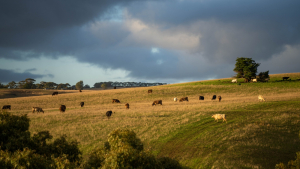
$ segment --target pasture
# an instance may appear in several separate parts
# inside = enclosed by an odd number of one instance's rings
[[[67,135],[69,139],[78,141],[84,156],[107,140],[107,136],[113,129],[120,128],[132,129],[143,142],[146,149],[151,150],[156,156],[166,156],[177,159],[183,164],[191,168],[274,168],[276,164],[282,162],[286,163],[290,160],[295,159],[296,152],[300,150],[299,132],[300,128],[300,80],[300,73],[271,75],[268,83],[242,83],[242,78],[237,81],[242,84],[230,83],[232,78],[185,83],[152,87],[145,87],[109,90],[83,90],[82,93],[69,91],[57,96],[46,95],[0,99],[0,106],[8,104],[12,106],[11,112],[15,114],[27,114],[30,119],[30,131],[34,133],[47,130],[56,138],[63,134]],[[227,123],[217,122],[210,116],[214,114],[226,114]],[[181,98],[188,96],[188,102],[173,102],[174,97]],[[32,107],[42,107],[45,113],[32,113]],[[61,114],[58,107],[62,104],[66,105],[66,112]],[[162,105],[151,106],[154,100],[162,100]],[[213,95],[222,96],[221,102],[211,99]],[[289,76],[293,80],[287,81],[281,81],[283,76]],[[109,120],[105,114],[109,109],[113,112]],[[258,95],[264,96],[265,102],[258,102]],[[112,103],[112,99],[118,99],[122,103]],[[125,103],[129,103],[131,108],[125,109]],[[85,102],[84,107],[80,107],[80,102]],[[200,95],[205,97],[204,101],[199,99]],[[10,91],[0,89],[0,93]],[[148,89],[153,89],[153,92],[148,94]]]

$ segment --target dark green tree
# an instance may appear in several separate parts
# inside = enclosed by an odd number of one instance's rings
[[[101,86],[101,88],[106,89],[107,86],[106,83],[103,83]]]
[[[77,90],[82,90],[84,85],[83,82],[84,81],[80,81],[75,84],[77,85],[75,85]]]
[[[245,58],[241,57],[236,59],[236,62],[234,70],[237,74],[236,77],[239,78],[245,78],[245,82],[249,82],[251,79],[252,78],[256,78],[257,69],[260,64],[261,63],[257,63],[251,58]]]
[[[260,72],[258,75],[258,79],[257,77],[258,81],[265,82],[267,78],[268,80],[269,78],[269,71],[265,71],[267,72]]]

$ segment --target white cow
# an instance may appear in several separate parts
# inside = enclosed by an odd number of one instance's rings
[[[265,101],[265,100],[262,95],[259,95],[258,98],[259,101]]]
[[[233,79],[232,82],[233,83],[237,83],[237,79]]]
[[[220,118],[220,120],[223,119],[223,123],[225,120],[227,124],[226,115],[224,114],[215,114],[211,117],[216,119],[214,120],[216,121],[217,119],[217,123]]]
[[[175,96],[174,101],[174,102],[178,102],[176,101],[178,100]]]
[[[253,82],[257,82],[257,79],[252,79]]]

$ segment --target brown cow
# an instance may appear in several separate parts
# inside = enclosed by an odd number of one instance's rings
[[[126,110],[127,109],[129,109],[129,104],[127,102],[125,105]]]
[[[184,97],[180,99],[179,102],[188,101],[188,97]]]
[[[114,89],[116,89],[116,86],[114,86]]]
[[[62,112],[65,112],[66,108],[66,106],[65,105],[61,105],[59,109],[61,113]]]
[[[112,103],[119,103],[121,102],[117,99],[112,99]]]
[[[148,91],[148,95],[150,93],[152,93],[152,89],[149,89]]]
[[[58,92],[54,92],[53,91],[52,96],[57,95],[58,95]]]
[[[82,92],[82,90],[79,90],[79,92]]]
[[[162,105],[162,100],[155,100],[152,105],[152,106],[155,105],[155,107],[157,103],[158,104]]]
[[[11,105],[4,105],[2,108],[2,110],[7,109],[11,110]]]
[[[84,106],[84,102],[80,102],[80,106],[83,107]]]
[[[218,96],[218,98],[219,102],[220,102],[222,98],[220,97],[222,96]]]

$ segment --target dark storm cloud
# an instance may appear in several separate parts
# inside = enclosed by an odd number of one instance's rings
[[[0,69],[0,82],[3,83],[7,83],[13,81],[17,82],[20,81],[25,80],[27,78],[33,78],[33,79],[46,77],[48,76],[53,78],[55,76],[51,74],[45,75],[37,74],[33,74],[28,71],[26,71],[22,73],[18,73],[12,70],[10,70]]]
[[[61,1],[57,0],[51,1],[38,1],[34,0],[24,1],[20,0],[18,1],[1,1],[0,4],[0,58],[19,59],[26,59],[30,57],[37,57],[44,55],[54,57],[64,54],[73,54],[72,52],[79,47],[84,47],[94,43],[93,38],[87,35],[83,35],[80,31],[83,25],[100,17],[101,14],[109,12],[111,7],[118,4],[127,4],[129,1],[109,0],[103,0],[99,1],[95,0],[90,1],[72,0],[67,0]]]

